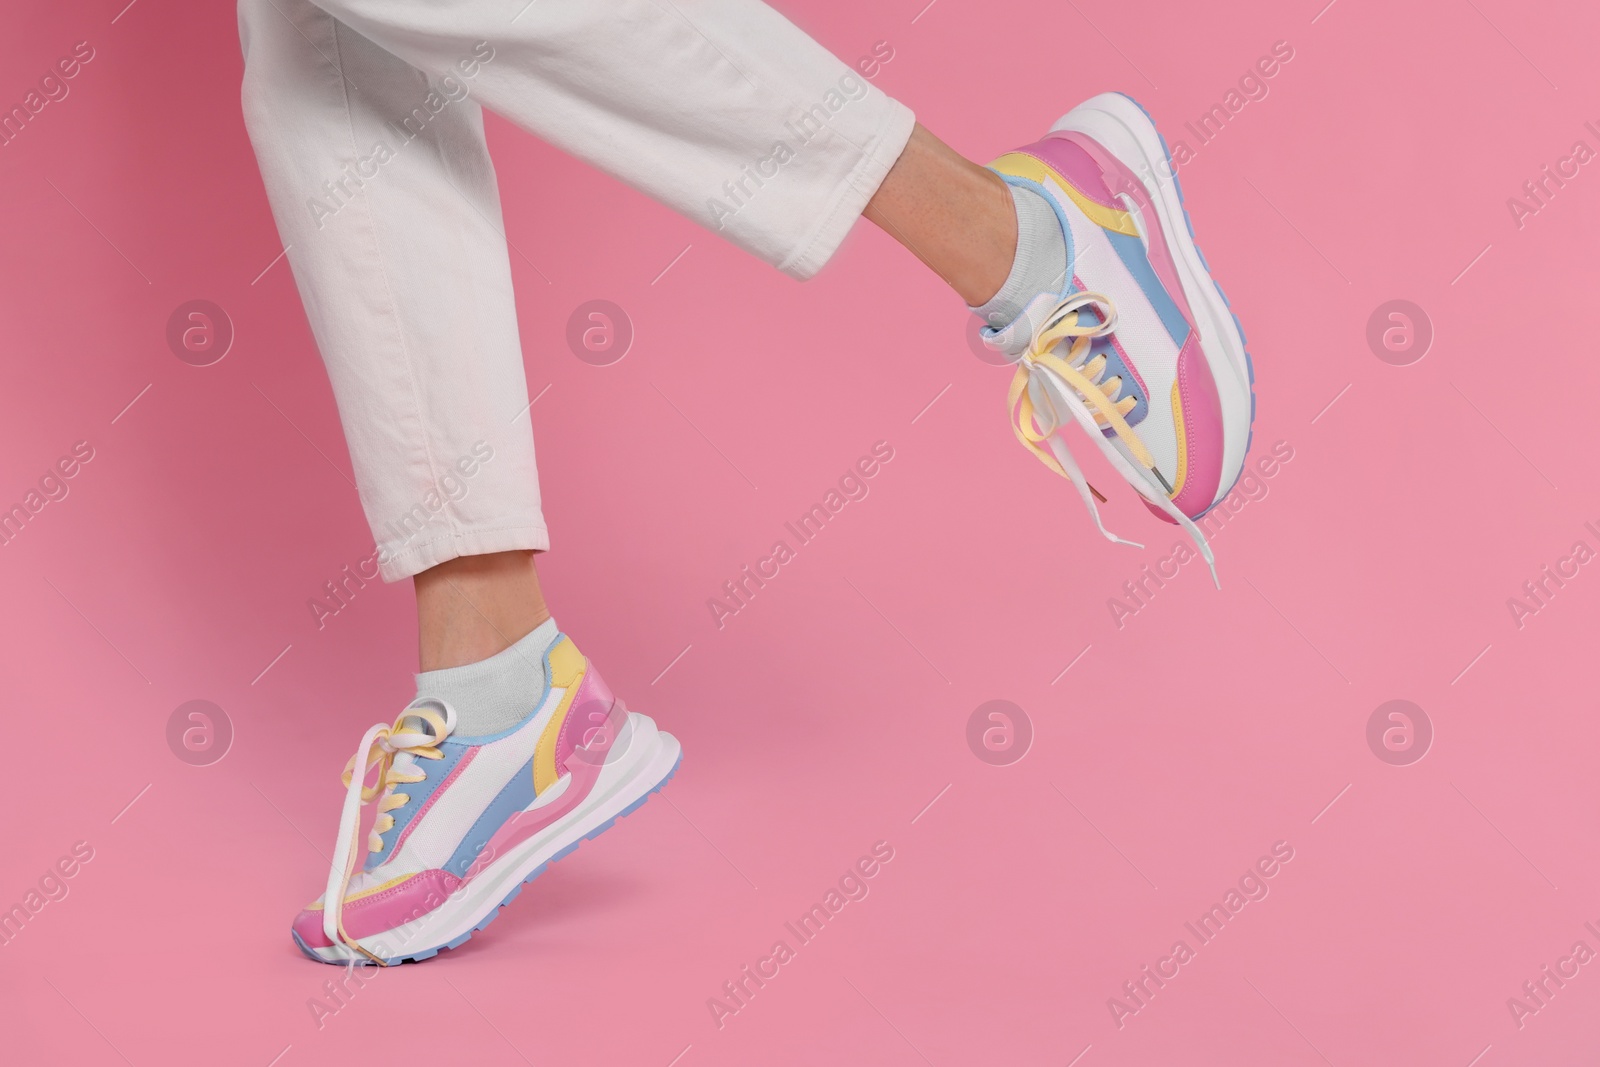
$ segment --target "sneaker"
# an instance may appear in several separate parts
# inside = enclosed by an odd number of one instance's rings
[[[347,789],[327,892],[295,918],[291,935],[304,954],[322,963],[387,965],[424,959],[465,942],[550,864],[640,805],[673,775],[682,756],[679,743],[646,716],[627,711],[567,635],[560,635],[545,655],[545,692],[532,715],[507,731],[485,737],[455,737],[456,711],[439,701],[417,701],[391,726],[379,724],[368,730],[343,776]],[[378,807],[364,849],[358,847],[362,807],[376,798]],[[359,851],[368,853],[357,873]]]
[[[1062,117],[1041,140],[1003,156],[990,165],[1009,184],[1033,190],[1053,204],[1066,236],[1069,266],[1061,292],[1039,294],[1013,323],[982,328],[984,340],[1018,364],[1008,397],[1018,439],[1053,470],[1072,481],[1103,535],[1132,545],[1104,528],[1089,486],[1058,431],[1076,422],[1154,511],[1185,528],[1216,576],[1213,554],[1194,522],[1228,494],[1243,471],[1254,415],[1253,375],[1241,327],[1196,247],[1174,169],[1158,131],[1142,108],[1126,95],[1109,93],[1094,97]]]

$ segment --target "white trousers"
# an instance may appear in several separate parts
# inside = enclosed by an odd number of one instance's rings
[[[550,547],[538,490],[525,377],[495,173],[484,140],[481,106],[652,196],[797,278],[814,274],[837,248],[909,139],[914,117],[777,13],[755,0],[242,0],[238,6],[245,65],[242,107],[272,209],[315,337],[329,371],[382,576],[393,582],[460,555]]]

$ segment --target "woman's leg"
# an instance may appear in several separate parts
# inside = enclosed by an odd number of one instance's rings
[[[863,214],[918,257],[956,291],[969,306],[982,306],[999,292],[1013,264],[1018,238],[1017,218],[1009,188],[996,172],[965,159],[918,123],[905,148]]]
[[[526,879],[659,789],[677,766],[678,743],[644,716],[625,711],[592,665],[547,617],[531,555],[547,544],[537,491],[506,249],[476,95],[532,131],[599,164],[799,277],[814,272],[839,244],[911,135],[910,116],[765,7],[727,0],[695,5],[693,23],[669,3],[538,3],[508,21],[503,4],[312,4],[304,0],[241,0],[246,119],[302,297],[333,382],[385,579],[416,577],[422,647],[417,697],[393,726],[369,730],[352,766],[378,768],[380,793],[364,794],[359,774],[350,778],[326,892],[294,920],[294,938],[307,955],[327,963],[425,958],[463,941]],[[379,808],[369,835],[361,837],[363,801]]]
[[[481,109],[459,86],[443,96],[424,73],[359,35],[307,0],[241,0],[238,11],[245,56],[243,111],[271,205],[317,343],[327,366],[384,580],[397,581],[458,557],[548,547],[526,406],[528,400],[507,250],[494,172],[484,142]]]
[[[414,578],[419,621],[419,669],[425,673],[482,661],[515,644],[551,617],[538,580],[532,550],[461,556],[418,573]]]

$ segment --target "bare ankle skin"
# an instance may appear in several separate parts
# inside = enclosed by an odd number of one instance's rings
[[[962,157],[918,123],[905,149],[864,211],[864,215],[908,249],[952,287],[970,307],[984,304],[998,292],[1009,274],[1017,245],[1017,223],[1009,190],[998,174]]]
[[[459,666],[485,659],[511,646],[550,617],[538,579],[532,551],[515,551],[459,557],[422,572],[414,577],[419,626],[419,666],[423,672]]]

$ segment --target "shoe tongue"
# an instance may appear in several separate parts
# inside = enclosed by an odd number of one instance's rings
[[[1010,356],[1017,357],[1027,350],[1038,327],[1043,324],[1050,312],[1061,300],[1061,296],[1042,291],[1025,306],[1021,313],[1006,327],[991,332],[987,327],[983,332],[986,343]]]
[[[453,731],[456,723],[456,714],[453,708],[443,701],[435,698],[419,696],[410,703],[405,710],[424,709],[436,713],[445,720],[447,731]],[[436,732],[433,723],[420,716],[404,715],[400,720],[402,727],[433,736]]]

